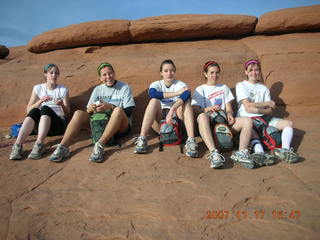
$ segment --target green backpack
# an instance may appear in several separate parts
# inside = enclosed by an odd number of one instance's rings
[[[105,112],[93,113],[90,117],[90,124],[92,136],[92,139],[93,143],[96,143],[101,137],[109,120],[112,113],[112,110],[106,110]],[[109,140],[105,146],[112,146],[117,144],[117,142],[114,135]]]

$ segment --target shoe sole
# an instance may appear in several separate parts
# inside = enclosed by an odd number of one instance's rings
[[[9,157],[10,160],[16,160],[14,161],[18,160],[22,160],[22,156],[21,158],[13,157]]]
[[[195,155],[189,154],[186,152],[186,156],[194,158],[198,158],[198,154]]]
[[[50,158],[49,160],[53,162],[62,162],[71,155],[70,154],[69,152],[68,154],[60,159],[54,159]]]
[[[134,153],[137,154],[146,154],[147,152],[147,150],[141,151],[139,151],[135,150]]]
[[[102,160],[94,160],[89,158],[89,161],[96,163],[102,163],[103,162],[103,158]]]
[[[273,159],[269,158],[268,160],[268,157],[260,154],[253,153],[253,154],[250,155],[250,156],[254,163],[255,163],[259,166],[261,167],[264,166],[269,166],[274,164],[275,162],[275,158]]]
[[[221,165],[214,166],[210,166],[210,168],[215,169],[220,169],[225,165],[222,163],[219,164]]]
[[[252,163],[242,162],[236,160],[231,156],[230,158],[237,164],[238,164],[243,167],[247,168],[252,169],[255,167],[255,163],[253,161]]]
[[[298,159],[291,160],[287,160],[283,157],[279,155],[276,155],[275,153],[275,158],[282,161],[289,163],[289,164],[296,163],[299,161],[299,157],[296,158]]]

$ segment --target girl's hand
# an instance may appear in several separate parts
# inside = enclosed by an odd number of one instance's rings
[[[51,101],[53,99],[49,96],[45,96],[40,99],[42,103],[43,102]]]
[[[227,117],[229,125],[233,125],[235,123],[235,119],[232,114],[233,113],[228,112],[227,115]]]
[[[57,99],[55,102],[57,105],[62,106],[64,105],[63,100],[61,99]]]
[[[171,108],[166,117],[166,122],[170,124],[174,123],[173,122],[172,118],[173,118],[174,109],[172,108]]]
[[[219,111],[221,109],[219,105],[213,105],[215,106],[210,106],[205,108],[204,112],[212,112]]]
[[[106,107],[107,103],[103,102],[104,103],[94,104],[95,106],[95,111],[97,112],[101,112],[107,109]]]
[[[89,111],[87,112],[91,113],[96,112],[96,104],[93,104],[89,105],[88,109]]]

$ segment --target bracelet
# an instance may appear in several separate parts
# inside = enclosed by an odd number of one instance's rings
[[[111,105],[111,110],[113,110],[117,107],[115,105],[111,104],[112,106]]]

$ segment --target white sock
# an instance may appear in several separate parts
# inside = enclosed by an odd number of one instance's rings
[[[263,153],[264,151],[263,147],[260,141],[261,140],[256,139],[252,139],[250,142],[250,146],[254,148],[253,149],[254,153]]]
[[[291,127],[285,127],[282,132],[281,138],[282,142],[282,148],[287,149],[291,148],[290,147],[293,136],[293,128]]]

